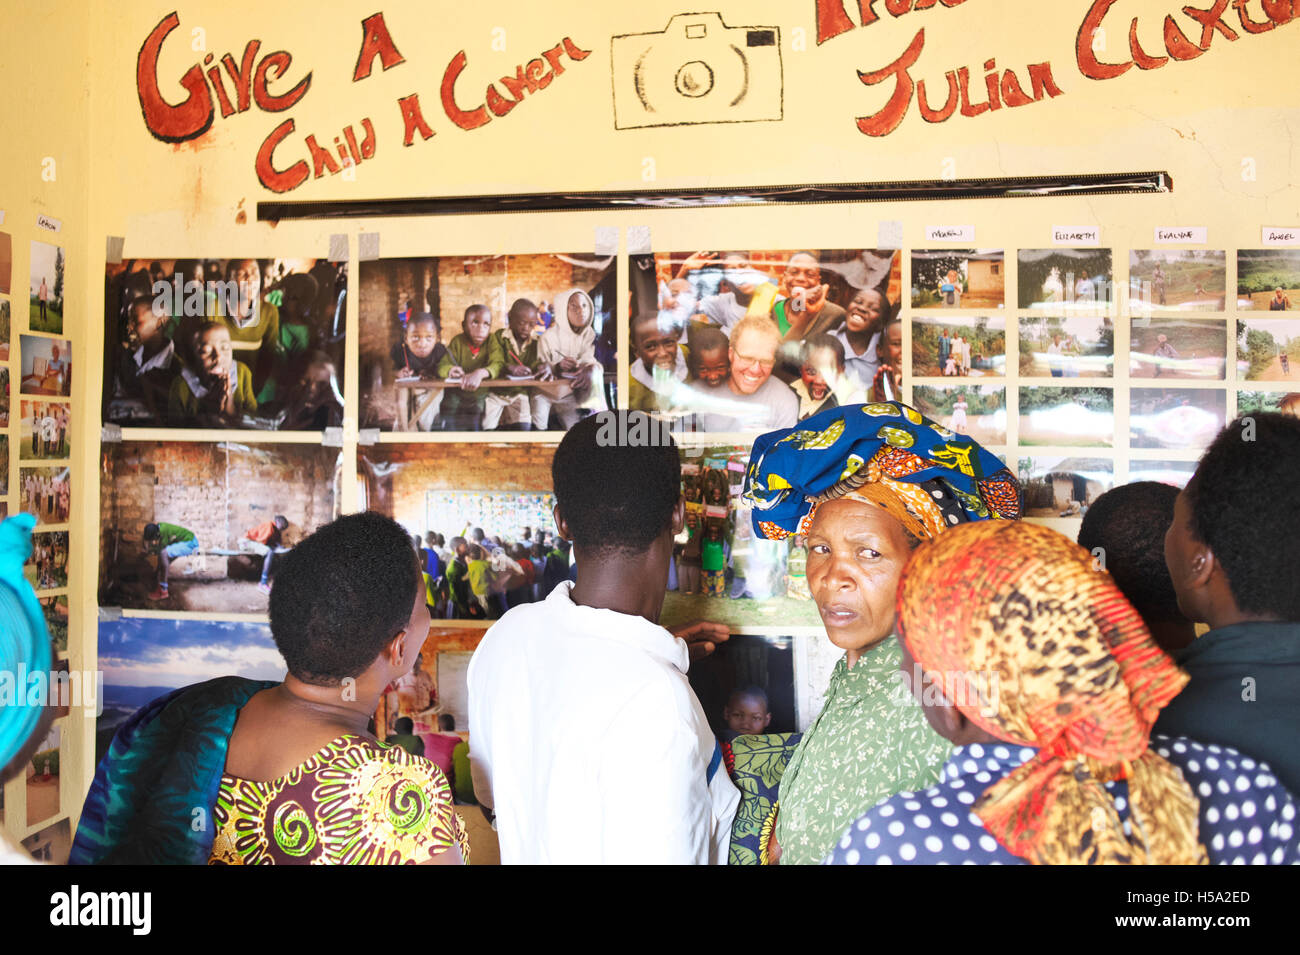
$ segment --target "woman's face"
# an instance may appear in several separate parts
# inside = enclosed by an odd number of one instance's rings
[[[849,652],[852,659],[891,634],[894,627],[896,593],[900,574],[911,552],[909,538],[898,520],[876,505],[848,499],[839,499],[820,504],[808,534],[807,581],[832,644]]]

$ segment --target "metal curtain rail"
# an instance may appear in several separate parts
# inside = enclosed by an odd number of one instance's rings
[[[1168,171],[887,182],[741,187],[722,187],[503,194],[463,196],[288,201],[272,200],[257,203],[258,221],[488,214],[493,213],[596,211],[614,209],[721,208],[853,202],[1032,197],[1080,195],[1169,193],[1174,189]]]

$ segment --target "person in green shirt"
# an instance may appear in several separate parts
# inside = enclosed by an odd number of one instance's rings
[[[414,733],[414,725],[411,717],[399,717],[394,723],[394,733],[390,734],[385,741],[389,746],[398,746],[411,755],[422,757],[425,755],[425,748],[424,741]]]
[[[482,430],[486,393],[478,390],[483,381],[499,376],[506,362],[500,341],[490,334],[492,319],[490,310],[484,305],[471,305],[466,310],[462,325],[462,333],[454,337],[447,347],[447,353],[438,364],[437,377],[451,381],[459,380],[459,387],[448,387],[444,395],[441,414],[443,430],[458,431]]]
[[[243,416],[255,412],[259,406],[253,390],[251,373],[246,365],[234,359],[229,328],[219,321],[208,321],[201,326],[195,337],[196,367],[182,367],[180,374],[172,381],[168,403],[168,420],[171,425],[194,424],[201,426],[237,427]]]
[[[753,449],[742,498],[753,507],[754,532],[775,541],[803,533],[807,541],[806,579],[832,645],[845,651],[831,677],[822,710],[801,739],[782,775],[778,801],[765,825],[759,858],[768,863],[813,864],[823,861],[855,818],[877,803],[900,792],[923,789],[935,782],[952,746],[928,724],[923,711],[899,677],[903,651],[895,636],[895,600],[901,573],[915,546],[963,521],[1019,517],[1019,485],[1001,461],[968,438],[944,429],[897,401],[842,406],[816,414],[795,427],[760,436]]]
[[[199,543],[195,534],[187,528],[171,523],[159,522],[146,524],[143,531],[143,537],[146,553],[157,554],[157,582],[154,590],[147,598],[151,600],[164,600],[168,599],[169,569],[171,561],[198,551]]]
[[[725,552],[722,537],[724,519],[709,516],[705,522],[704,537],[700,547],[701,563],[701,592],[707,596],[725,596]]]
[[[507,317],[508,327],[492,332],[492,340],[500,346],[503,360],[503,374],[516,379],[534,378],[547,381],[552,377],[549,367],[542,363],[538,354],[538,341],[533,335],[539,324],[538,308],[531,301],[521,298],[512,303]],[[496,430],[500,425],[516,430],[531,430],[531,405],[527,387],[495,389],[484,398],[483,430]]]

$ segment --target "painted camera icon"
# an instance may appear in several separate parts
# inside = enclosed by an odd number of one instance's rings
[[[718,12],[675,15],[662,32],[614,36],[611,41],[615,128],[627,129],[657,126],[782,120],[783,113],[783,84],[779,28],[763,26],[728,27]]]

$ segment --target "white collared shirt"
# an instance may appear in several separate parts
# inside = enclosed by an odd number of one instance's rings
[[[685,643],[641,617],[573,604],[570,582],[562,582],[545,601],[514,607],[492,626],[476,650],[468,670],[470,745],[476,794],[494,808],[503,864],[725,863],[739,794],[722,766],[710,771],[717,744],[686,675],[690,657]]]

